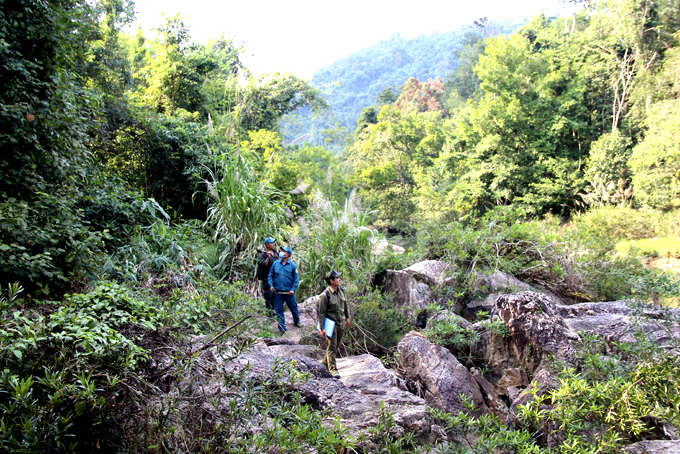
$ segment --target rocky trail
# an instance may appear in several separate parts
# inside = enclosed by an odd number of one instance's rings
[[[223,396],[220,381],[223,372],[238,373],[253,380],[274,376],[274,371],[282,362],[291,365],[298,372],[308,374],[309,380],[290,383],[281,377],[282,385],[298,390],[306,403],[317,409],[329,409],[349,430],[349,434],[355,436],[378,424],[382,408],[392,413],[395,424],[392,428],[396,437],[408,431],[429,442],[447,441],[447,436],[428,411],[429,407],[455,414],[466,410],[462,398],[471,400],[474,404],[473,415],[494,414],[507,424],[512,425],[516,408],[532,398],[532,389],[540,396],[559,386],[558,380],[552,375],[550,366],[552,362],[574,363],[579,340],[588,333],[599,335],[607,342],[635,342],[635,334],[641,331],[656,344],[672,352],[680,338],[680,326],[674,323],[662,323],[662,309],[651,306],[635,306],[623,301],[565,304],[553,295],[539,292],[509,276],[498,273],[481,277],[489,293],[464,307],[451,307],[445,315],[478,334],[478,339],[468,353],[474,365],[463,364],[446,348],[432,343],[416,330],[407,334],[396,347],[396,369],[387,369],[380,359],[368,354],[342,357],[338,361],[340,379],[334,379],[321,362],[325,349],[315,332],[317,300],[313,297],[299,304],[301,328],[294,327],[290,312],[286,312],[287,334],[281,337],[259,340],[247,351],[235,357],[228,356],[218,347],[206,348],[198,359],[204,372],[199,391],[216,398],[207,403],[207,415],[228,411],[228,399]],[[387,285],[397,290],[394,302],[414,316],[414,325],[427,304],[434,300],[434,287],[449,284],[445,277],[446,265],[431,261],[415,265],[409,269],[391,272]],[[631,446],[630,452],[680,452],[680,443],[676,429],[662,424],[658,431],[662,440],[646,441],[647,445]],[[508,332],[503,336],[495,333],[482,322],[475,322],[475,313],[481,310],[489,312],[491,320],[501,320]],[[431,326],[443,319],[437,317],[426,322]],[[261,321],[275,325],[270,317]]]

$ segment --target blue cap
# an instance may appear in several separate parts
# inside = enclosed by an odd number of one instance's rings
[[[277,241],[275,239],[271,237],[266,237],[264,241],[265,246],[270,243],[273,243]]]
[[[285,251],[290,255],[288,256],[292,256],[292,249],[288,246],[286,246],[281,249]]]

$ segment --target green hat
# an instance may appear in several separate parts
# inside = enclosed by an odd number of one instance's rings
[[[330,282],[330,280],[340,276],[343,274],[341,273],[339,273],[333,269],[333,270],[328,273],[325,277],[326,281],[329,282]]]

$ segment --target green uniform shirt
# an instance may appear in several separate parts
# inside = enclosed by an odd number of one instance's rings
[[[319,324],[322,328],[324,326],[325,318],[327,317],[335,321],[339,326],[344,326],[346,319],[350,318],[350,310],[345,296],[343,290],[339,288],[334,292],[330,285],[321,295],[319,300],[318,317]],[[327,291],[330,298],[326,297]]]

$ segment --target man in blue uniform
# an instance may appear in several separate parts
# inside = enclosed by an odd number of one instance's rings
[[[299,284],[299,276],[296,264],[289,260],[292,253],[291,248],[287,246],[282,248],[279,255],[280,259],[274,262],[270,270],[268,280],[270,291],[274,293],[274,308],[277,315],[280,334],[284,334],[286,331],[283,303],[286,303],[293,316],[293,320],[296,327],[300,326],[300,320],[297,303],[295,296],[295,292]]]

